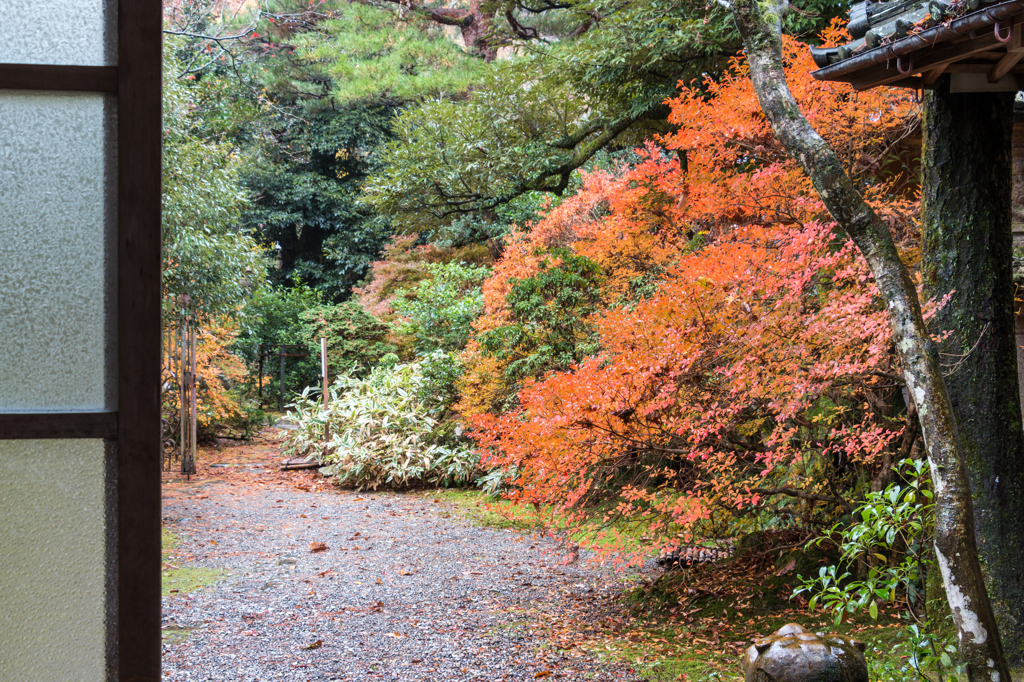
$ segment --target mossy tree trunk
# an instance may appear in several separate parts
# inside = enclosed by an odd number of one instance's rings
[[[777,0],[735,0],[730,4],[747,52],[751,78],[760,103],[778,138],[810,177],[819,196],[839,226],[847,232],[866,259],[888,311],[909,394],[915,403],[930,463],[935,491],[936,513],[934,547],[957,632],[960,651],[971,682],[1007,682],[1010,677],[977,554],[972,505],[965,458],[943,378],[922,315],[916,289],[895,248],[889,229],[866,203],[847,176],[838,157],[802,114],[787,86],[781,56],[781,3]]]
[[[932,299],[955,292],[936,317],[936,330],[949,333],[940,349],[948,393],[959,427],[972,491],[976,539],[988,590],[1008,660],[1013,664],[1024,662],[1024,433],[1022,429],[1015,331],[1012,271],[1012,141],[1014,93],[949,94],[948,83],[927,96],[924,120],[922,236],[925,290]]]

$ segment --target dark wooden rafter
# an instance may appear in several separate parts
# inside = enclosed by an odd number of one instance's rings
[[[73,66],[22,64],[0,64],[0,89],[91,92],[116,93],[118,84],[118,69],[114,66]]]
[[[945,71],[945,67],[939,66],[926,71],[927,72],[922,73],[922,84],[925,86],[933,86],[937,82],[939,78]]]
[[[108,439],[116,437],[118,421],[117,413],[0,413],[0,439],[39,439],[48,438],[71,439],[77,438]]]

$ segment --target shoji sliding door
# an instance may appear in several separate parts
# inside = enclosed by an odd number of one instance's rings
[[[27,682],[113,680],[125,682],[159,679],[159,476],[161,0],[5,0],[0,9],[0,633],[0,679]]]

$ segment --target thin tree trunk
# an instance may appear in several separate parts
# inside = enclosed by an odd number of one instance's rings
[[[970,491],[957,427],[936,357],[922,317],[916,289],[900,259],[888,228],[864,201],[847,176],[837,156],[803,116],[789,90],[782,67],[780,15],[783,7],[775,0],[736,0],[731,6],[746,48],[751,76],[761,107],[781,142],[809,175],[819,196],[840,227],[846,231],[867,260],[888,311],[907,386],[917,408],[933,477],[936,507],[935,552],[958,635],[960,651],[972,682],[1010,680],[1009,674],[977,556]]]
[[[959,427],[971,486],[976,538],[982,567],[1005,652],[1010,665],[1024,661],[1024,504],[1024,430],[1021,422],[1012,274],[1012,179],[1013,93],[950,94],[947,81],[927,95],[924,120],[922,235],[925,290],[932,299],[956,292],[936,316],[937,329],[951,333],[942,345],[948,393]]]
[[[469,4],[469,11],[473,18],[472,22],[462,27],[461,32],[466,46],[474,50],[489,62],[496,58],[498,46],[491,37],[492,23],[494,16],[494,11],[490,6],[486,6],[478,0],[471,0]]]

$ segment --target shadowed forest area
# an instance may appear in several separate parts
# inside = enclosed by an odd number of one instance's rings
[[[926,442],[930,404],[921,397],[874,263],[765,115],[732,10],[719,3],[610,1],[165,0],[164,93],[164,223],[165,669],[176,679],[278,679],[535,679],[736,680],[749,644],[791,622],[865,641],[871,681],[981,680],[963,649],[964,614],[953,610],[932,539],[945,533],[945,463],[937,467]],[[813,80],[810,46],[845,45],[847,3],[811,0],[780,16],[782,69],[795,101],[885,232],[920,304],[928,340],[949,384],[980,341],[955,325],[957,296],[936,286],[922,218],[922,109],[916,91]],[[1020,613],[994,598],[1007,661],[1022,663]],[[183,421],[194,385],[195,431]],[[199,445],[194,474],[187,453],[193,436]],[[309,468],[278,472],[286,458]],[[195,336],[194,361],[181,355]]]

